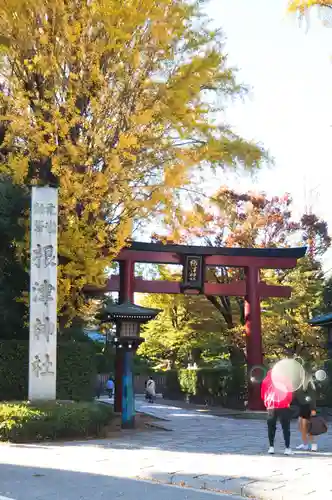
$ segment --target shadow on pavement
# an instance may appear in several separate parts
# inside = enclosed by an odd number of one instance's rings
[[[112,471],[110,466],[109,475],[54,469],[42,467],[31,467],[2,464],[0,468],[0,496],[2,495],[10,500],[103,500],[107,499],[138,500],[191,500],[212,500],[211,492],[205,491],[195,491],[189,488],[172,486],[168,486],[157,482],[153,483],[133,479],[119,478],[111,476]],[[229,496],[219,495],[219,500],[227,500]],[[232,496],[230,500],[237,500],[237,496]]]

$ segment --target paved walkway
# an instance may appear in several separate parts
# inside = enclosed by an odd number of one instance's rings
[[[0,471],[0,491],[6,493],[6,496],[0,495],[0,500],[217,500],[229,500],[228,496],[217,497],[207,491],[197,491],[158,484],[152,484],[137,480],[118,478],[106,475],[65,471],[49,468],[36,469],[35,467],[1,466]]]
[[[266,423],[262,421],[243,420],[210,416],[201,411],[192,411],[164,405],[149,405],[141,402],[138,409],[168,420],[162,424],[173,430],[159,440],[159,446],[163,451],[159,454],[157,462],[145,472],[144,477],[158,478],[162,465],[159,459],[167,453],[176,454],[172,463],[175,474],[171,477],[172,482],[183,483],[198,488],[207,488],[211,490],[220,490],[266,500],[286,500],[301,499],[306,496],[311,500],[332,499],[332,483],[329,479],[332,473],[332,431],[319,439],[320,450],[318,454],[296,452],[290,457],[283,455],[283,444],[280,430],[277,435],[275,456],[266,456]],[[293,447],[299,444],[299,439],[296,422],[292,422]]]
[[[244,420],[216,417],[197,411],[186,410],[160,404],[150,405],[141,400],[137,404],[137,409],[168,420],[162,423],[171,432],[159,431],[140,433],[126,433],[119,439],[44,445],[0,445],[0,494],[16,500],[42,500],[62,498],[66,500],[115,498],[116,487],[114,481],[119,480],[121,484],[130,482],[132,495],[124,493],[123,500],[146,500],[153,497],[161,500],[170,498],[200,500],[206,497],[192,495],[207,495],[207,491],[224,492],[266,500],[299,500],[305,498],[309,500],[332,500],[332,437],[331,432],[320,439],[320,453],[297,453],[290,457],[279,454],[266,456],[266,423],[262,421]],[[23,471],[28,469],[36,488],[31,496],[17,494]],[[165,494],[156,490],[143,495],[143,490],[157,485],[146,485],[136,480],[145,480],[163,484],[173,484],[188,488],[176,489]],[[57,483],[63,479],[67,485],[68,492],[58,497]],[[54,489],[48,489],[50,495],[46,497],[44,482],[49,478]],[[275,450],[282,452],[283,448],[279,432]],[[298,444],[296,426],[294,422],[293,445]],[[197,494],[187,487],[205,491]],[[113,487],[108,486],[112,479]]]

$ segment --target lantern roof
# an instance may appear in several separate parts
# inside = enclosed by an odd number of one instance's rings
[[[323,315],[317,316],[313,318],[309,321],[309,324],[313,326],[327,326],[332,325],[332,312],[328,313]]]
[[[117,321],[133,321],[139,323],[146,322],[155,318],[161,311],[160,309],[148,308],[136,305],[129,301],[127,301],[120,304],[109,303],[105,305],[105,306],[97,316],[102,322]]]

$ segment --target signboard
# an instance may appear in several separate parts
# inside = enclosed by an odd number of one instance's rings
[[[183,292],[195,290],[202,293],[204,288],[204,265],[202,256],[185,256],[184,260],[183,271],[182,283],[181,288]]]
[[[29,349],[29,392],[28,396],[30,401],[39,400],[56,400],[56,359],[57,337],[57,237],[58,215],[58,193],[56,188],[46,187],[32,187],[31,212],[30,283],[30,326]]]

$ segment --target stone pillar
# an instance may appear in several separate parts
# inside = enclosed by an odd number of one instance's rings
[[[255,267],[250,267],[246,269],[246,290],[247,294],[245,298],[245,320],[246,334],[247,356],[247,364],[248,374],[250,374],[250,370],[255,366],[261,366],[263,363],[262,342],[261,327],[261,314],[259,290],[259,269]],[[261,387],[260,383],[251,383],[250,378],[248,380],[248,409],[255,411],[259,411],[264,409],[264,405],[260,395]]]
[[[119,303],[121,304],[127,301],[134,302],[134,262],[129,260],[128,261],[119,261],[120,271],[120,280]],[[114,409],[117,413],[122,411],[123,372],[124,368],[123,363],[123,350],[117,346],[116,348],[115,365],[115,388]],[[120,325],[117,328],[117,337],[120,338]]]
[[[56,377],[57,365],[56,361],[57,349],[57,237],[58,215],[58,193],[56,188],[33,186],[32,190],[31,205],[31,219],[30,278],[30,303],[29,364],[28,395],[29,401],[42,400],[56,400]]]

